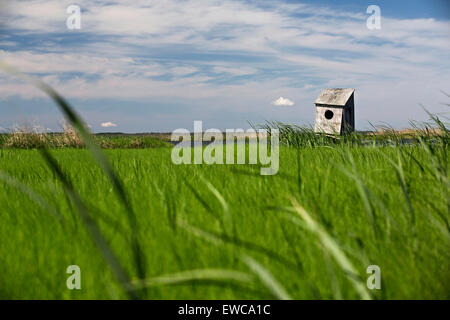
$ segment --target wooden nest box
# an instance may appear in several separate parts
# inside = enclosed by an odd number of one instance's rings
[[[335,88],[333,89],[324,89],[315,102],[316,108],[315,125],[314,129],[316,133],[322,133],[334,135],[339,135],[355,131],[354,108],[354,89],[346,88]]]

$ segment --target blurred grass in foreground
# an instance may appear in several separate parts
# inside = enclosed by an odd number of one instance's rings
[[[107,155],[129,194],[139,228],[137,240],[147,254],[144,262],[146,277],[142,284],[136,270],[128,237],[136,231],[129,225],[121,202],[112,192],[110,183],[85,150],[61,149],[50,152],[73,185],[102,234],[137,288],[145,287],[148,291],[141,297],[150,299],[197,298],[274,298],[272,291],[265,286],[241,258],[243,253],[261,264],[293,299],[360,298],[346,272],[317,237],[304,223],[291,204],[292,196],[335,242],[356,271],[358,282],[365,284],[367,265],[375,264],[381,267],[382,290],[369,291],[371,297],[381,299],[450,298],[448,288],[450,255],[448,177],[444,159],[448,151],[434,146],[432,151],[416,145],[399,147],[328,147],[297,149],[282,147],[280,151],[280,173],[272,177],[261,177],[257,165],[206,165],[176,166],[171,163],[169,148],[135,150],[106,150]],[[64,193],[64,186],[36,150],[0,150],[0,171],[17,180],[39,196],[40,202],[4,180],[0,181],[0,240],[1,298],[126,298],[125,288],[118,284]],[[65,268],[71,264],[80,265],[82,272],[82,291],[70,291],[65,286]],[[202,179],[209,181],[226,202],[229,219],[222,204]],[[401,168],[400,179],[391,161]],[[215,277],[223,269],[223,277]]]

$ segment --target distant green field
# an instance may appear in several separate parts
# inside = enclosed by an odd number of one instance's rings
[[[0,148],[19,149],[59,148],[84,148],[85,144],[74,131],[71,127],[70,132],[52,133],[40,133],[25,131],[23,132],[19,131],[11,133],[6,133],[0,134]],[[171,147],[172,145],[161,137],[156,134],[152,136],[150,135],[135,135],[113,134],[97,134],[92,137],[100,147],[104,149],[136,149],[162,147]]]
[[[162,299],[357,299],[369,297],[375,299],[450,299],[450,257],[448,157],[447,143],[419,143],[413,145],[385,147],[338,145],[311,147],[280,147],[280,172],[274,176],[260,176],[258,165],[174,165],[171,161],[171,148],[121,149],[105,151],[123,183],[137,219],[131,223],[110,182],[86,149],[59,149],[50,151],[86,206],[92,220],[88,224],[99,226],[100,236],[89,232],[74,203],[68,197],[54,169],[50,169],[38,150],[0,149],[0,299],[97,299],[131,298]],[[366,286],[366,267],[377,264],[381,270],[381,290],[369,290]],[[66,267],[77,264],[81,269],[81,290],[68,290]],[[130,285],[116,279],[121,270],[130,278]],[[97,247],[101,240],[106,240],[105,247]],[[110,247],[114,257],[106,259]]]

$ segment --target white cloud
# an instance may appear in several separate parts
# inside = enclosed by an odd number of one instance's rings
[[[89,75],[121,75],[132,72],[141,76],[152,76],[161,75],[167,72],[159,63],[149,63],[143,64],[138,62],[132,58],[126,57],[107,57],[100,55],[89,53],[82,54],[69,52],[48,53],[19,50],[12,52],[0,49],[0,61],[16,67],[19,71],[31,73],[50,73],[54,74],[72,72],[81,73]]]
[[[271,103],[274,105],[277,106],[293,106],[294,104],[294,102],[286,98],[281,97]]]
[[[216,73],[227,73],[231,75],[236,76],[251,75],[257,73],[258,70],[256,68],[246,67],[229,67],[217,66],[212,69]]]
[[[117,124],[110,122],[103,122],[102,124],[101,122],[101,127],[107,128],[112,127],[117,127]]]
[[[175,67],[171,69],[170,70],[171,73],[177,76],[185,76],[191,74],[192,74],[198,71],[197,68],[193,67],[187,67],[181,66],[179,67]]]

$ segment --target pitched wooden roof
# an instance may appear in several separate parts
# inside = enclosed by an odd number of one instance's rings
[[[344,107],[351,96],[354,92],[356,90],[349,88],[335,88],[331,89],[324,89],[321,93],[320,95],[315,102],[315,104],[323,105],[327,105],[340,106]]]

